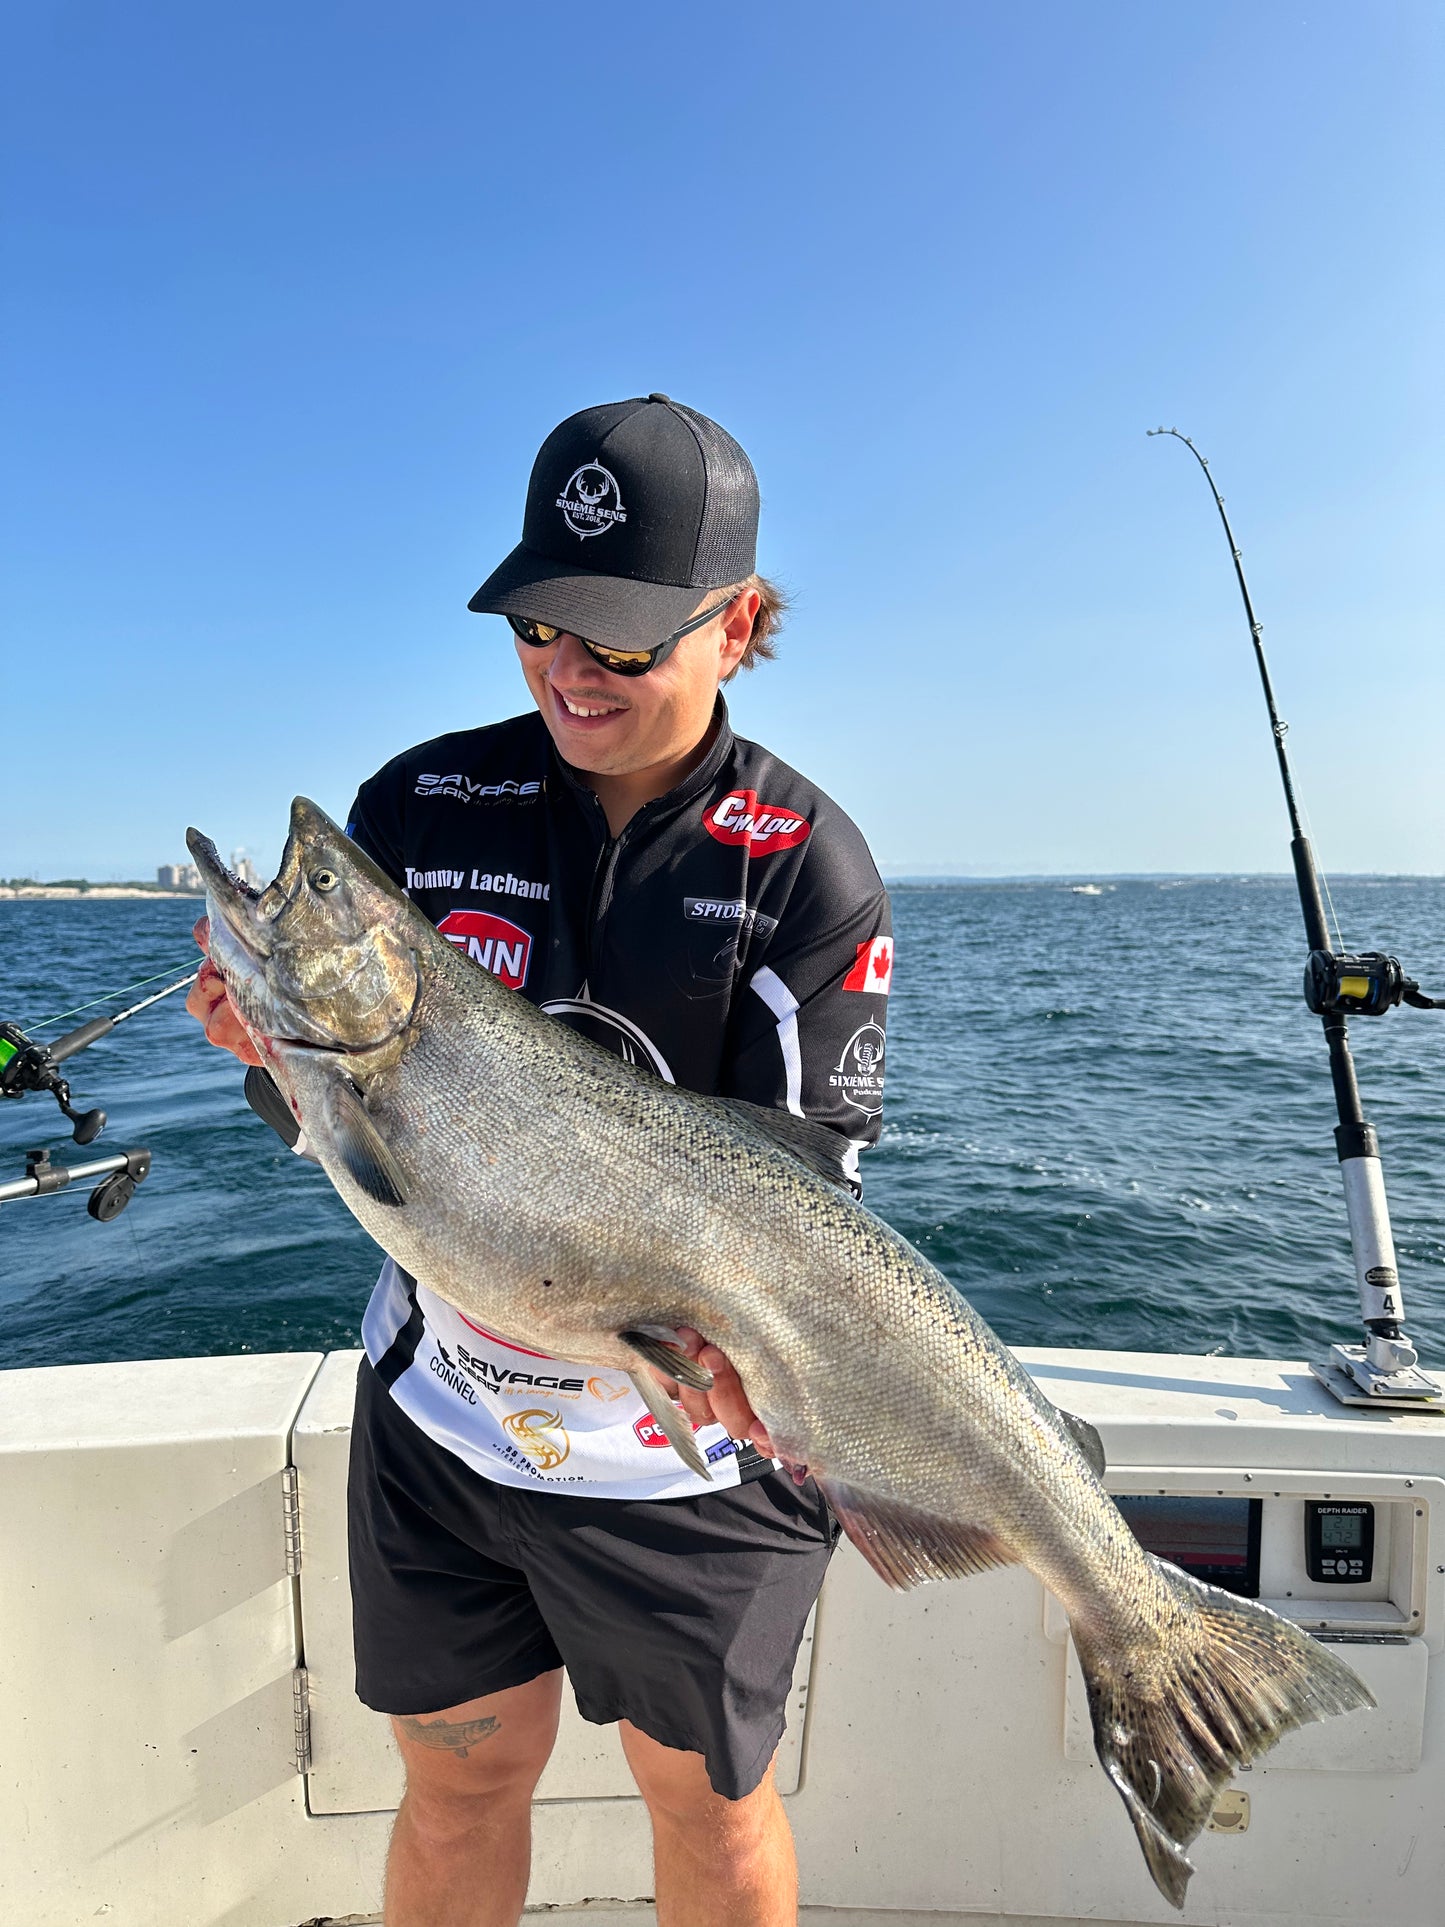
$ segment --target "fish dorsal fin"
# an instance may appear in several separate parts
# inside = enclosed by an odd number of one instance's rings
[[[678,1408],[664,1394],[661,1386],[644,1371],[628,1373],[634,1388],[648,1406],[653,1421],[665,1435],[669,1444],[688,1469],[711,1483],[712,1475],[697,1446],[690,1422]]]
[[[714,1100],[742,1117],[796,1157],[817,1175],[852,1193],[855,1183],[843,1164],[849,1148],[848,1140],[830,1126],[786,1112],[733,1097]]]
[[[1106,1470],[1106,1456],[1101,1438],[1095,1427],[1078,1416],[1056,1407],[1058,1416],[1080,1451],[1097,1476],[1102,1479]]]
[[[356,1184],[376,1202],[395,1209],[407,1201],[407,1185],[400,1167],[366,1111],[362,1095],[350,1077],[340,1073],[331,1080],[327,1094],[327,1118],[340,1158]]]
[[[824,1477],[817,1480],[851,1542],[889,1586],[900,1592],[929,1579],[953,1578],[1017,1562],[1017,1555],[985,1527],[951,1521]]]

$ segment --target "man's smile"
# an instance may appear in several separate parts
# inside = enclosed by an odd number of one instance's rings
[[[603,725],[612,718],[627,712],[629,705],[613,701],[588,691],[570,695],[553,685],[549,685],[558,717],[567,727],[595,727]]]

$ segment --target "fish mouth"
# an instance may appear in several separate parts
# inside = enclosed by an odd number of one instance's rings
[[[293,799],[288,834],[279,869],[273,882],[260,891],[244,881],[223,862],[212,840],[192,826],[186,833],[186,841],[207,889],[208,898],[247,953],[259,962],[268,958],[271,949],[266,930],[296,897],[302,878],[304,851],[326,831],[339,834],[329,818],[310,799],[300,796]]]
[[[185,839],[205,885],[210,916],[209,956],[225,979],[232,1002],[257,1044],[343,1059],[365,1057],[387,1044],[413,1022],[423,986],[419,970],[403,1007],[383,965],[379,985],[369,926],[352,914],[317,934],[315,901],[308,902],[308,873],[315,880],[317,859],[358,883],[377,882],[394,893],[394,887],[318,806],[303,796],[292,803],[289,832],[276,878],[261,890],[248,884],[223,862],[212,840],[193,827]],[[299,967],[297,958],[319,940],[329,952],[329,969]],[[295,906],[301,923],[285,914]]]
[[[201,875],[212,911],[219,912],[227,926],[249,954],[259,960],[267,955],[268,947],[259,940],[261,932],[260,906],[264,893],[245,882],[223,862],[212,840],[192,826],[186,833],[187,845]]]

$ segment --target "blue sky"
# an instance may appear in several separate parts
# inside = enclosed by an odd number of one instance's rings
[[[4,455],[6,732],[0,742],[0,874],[144,875],[180,856],[187,821],[272,861],[296,790],[343,811],[358,780],[407,743],[526,706],[504,625],[465,613],[469,592],[516,539],[530,459],[552,423],[581,405],[661,388],[719,418],[751,451],[764,489],[762,561],[798,598],[782,660],[736,688],[734,719],[836,794],[889,868],[1001,873],[1284,868],[1286,831],[1260,698],[1214,510],[1186,452],[1143,431],[1177,422],[1210,454],[1237,523],[1323,861],[1337,870],[1445,870],[1445,657],[1440,649],[1442,14],[1433,4],[858,4],[540,9],[492,5],[56,4],[11,17],[0,120],[7,178],[3,324],[12,384]]]

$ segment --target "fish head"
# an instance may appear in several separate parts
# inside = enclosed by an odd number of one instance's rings
[[[206,887],[210,928],[209,952],[245,1025],[269,1059],[277,1046],[299,1046],[362,1057],[392,1043],[410,1026],[420,995],[421,973],[410,928],[415,912],[383,872],[317,805],[299,796],[292,805],[289,833],[276,880],[258,892],[223,864],[211,840],[191,828],[186,839]]]

